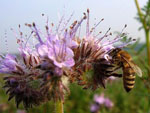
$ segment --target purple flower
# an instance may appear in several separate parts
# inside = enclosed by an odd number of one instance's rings
[[[24,110],[17,110],[17,112],[15,113],[26,113],[26,111]]]
[[[10,73],[14,72],[18,70],[16,66],[18,66],[18,61],[17,63],[16,57],[10,54],[7,54],[5,57],[0,60],[0,72],[3,73],[12,74]]]
[[[105,100],[104,105],[108,108],[112,108],[114,104],[113,103],[109,98],[105,98]]]
[[[110,107],[111,109],[114,105],[112,101],[108,98],[104,97],[104,93],[100,94],[102,95],[96,95],[98,94],[94,95],[94,103],[92,104],[90,109],[92,113],[93,112],[96,113],[101,107],[102,109],[102,105],[103,106],[109,109]]]
[[[36,46],[38,54],[41,56],[39,57],[47,57],[48,55],[48,46],[45,44],[40,45],[40,44]]]
[[[95,95],[94,97],[94,101],[99,104],[104,104],[105,100],[103,92],[101,95]]]
[[[60,68],[66,67],[69,68],[73,66],[74,65],[74,61],[73,56],[74,58],[74,53],[73,52],[70,48],[66,47],[66,45],[59,42],[55,44],[54,43],[52,48],[49,48],[49,52],[48,56],[54,63],[54,64]]]
[[[71,48],[68,47],[71,46],[67,43],[60,39],[59,41],[58,38],[55,40],[51,40],[49,39],[48,41],[41,45],[40,44],[36,47],[38,54],[42,57],[46,57],[53,61],[54,65],[60,68],[67,67],[65,68],[69,68],[73,66],[74,64],[74,58],[73,60],[74,54]],[[53,38],[52,36],[51,38]],[[68,46],[66,45],[68,44]]]
[[[78,47],[78,44],[74,37],[72,38],[71,38],[69,33],[66,31],[64,35],[64,36],[63,40],[66,45],[70,48],[74,48]]]
[[[90,108],[90,110],[92,113],[96,113],[100,108],[101,107],[97,104],[92,104]]]
[[[63,70],[61,68],[57,67],[55,67],[55,71],[54,69],[55,75],[60,76],[63,74]]]

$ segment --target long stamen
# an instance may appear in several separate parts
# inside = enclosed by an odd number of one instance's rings
[[[81,28],[81,24],[79,27],[78,37],[80,37]]]
[[[68,24],[73,16],[74,12],[70,15],[70,17],[64,25],[64,27],[63,27],[61,31],[60,29],[61,32],[65,30]]]
[[[91,34],[96,28],[97,26],[98,28],[98,25],[105,19],[101,19],[90,31]]]
[[[62,49],[60,55],[61,59],[64,59],[65,55],[64,51],[65,49],[65,43],[62,44]],[[61,48],[60,47],[60,49],[61,49]]]
[[[35,32],[37,37],[38,37],[38,41],[42,44],[43,44],[43,42],[40,36],[36,27],[35,23],[33,23],[33,26],[35,30],[33,31]]]
[[[121,44],[123,45],[118,46],[118,48],[122,48],[127,46],[137,40],[135,39],[134,39],[129,42]]]
[[[63,15],[60,20],[57,28],[56,29],[56,33],[57,33],[60,34],[58,33],[61,25],[64,18],[64,15]]]
[[[97,37],[102,33],[101,31],[96,35],[94,36]]]
[[[33,33],[33,31],[31,31],[30,35],[28,37],[24,46],[25,48],[29,40]]]
[[[54,42],[52,43],[53,47],[53,51],[56,58],[57,60],[57,55],[55,47]]]
[[[86,31],[86,35],[88,38],[89,34],[89,9],[87,9],[87,18]]]
[[[96,43],[98,43],[104,39],[106,36],[107,38],[107,35],[111,28],[109,28],[104,35],[104,36],[97,40]]]
[[[84,16],[78,23],[72,30],[71,33],[71,37],[69,38],[73,38],[75,36],[76,32],[83,21],[87,18],[85,13],[84,12]]]

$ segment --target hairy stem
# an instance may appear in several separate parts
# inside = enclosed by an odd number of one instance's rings
[[[143,17],[143,13],[141,12],[141,8],[139,6],[138,0],[135,0],[135,2],[138,13],[141,23],[142,22],[145,32],[147,30],[147,26],[145,21]]]
[[[143,13],[142,15],[141,8],[139,6],[138,0],[135,0],[136,7],[138,12],[139,17],[144,29],[146,41],[147,53],[148,63],[149,69],[150,67],[150,32],[148,28],[144,18],[143,17]],[[150,72],[148,69],[148,74],[150,78]]]
[[[63,106],[63,101],[61,100],[57,100],[55,103],[55,109],[54,113],[64,113]]]
[[[148,61],[149,69],[150,67],[150,31],[147,31],[146,34],[146,39],[147,51]],[[150,77],[150,73],[149,71],[149,75]]]

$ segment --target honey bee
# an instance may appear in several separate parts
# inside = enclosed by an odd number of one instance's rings
[[[112,50],[112,51],[108,54],[113,57],[111,58],[113,63],[115,64],[120,68],[122,68],[123,74],[123,80],[124,88],[127,92],[132,91],[130,90],[134,87],[135,81],[135,74],[136,74],[140,77],[142,77],[142,72],[140,68],[133,62],[132,58],[129,53],[125,51],[120,49],[121,48],[116,48]]]

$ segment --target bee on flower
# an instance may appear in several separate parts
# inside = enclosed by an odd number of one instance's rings
[[[90,29],[89,26],[89,9],[87,9],[87,13],[84,13],[86,18],[87,23],[86,28],[86,35],[82,38],[78,39],[80,38],[76,37],[76,40],[80,40],[78,42],[78,47],[73,49],[74,53],[74,56],[75,64],[72,69],[70,73],[71,77],[70,81],[73,82],[75,81],[85,89],[89,88],[94,90],[100,87],[101,86],[105,88],[105,83],[106,79],[112,76],[117,77],[122,77],[122,74],[115,72],[123,66],[117,66],[113,61],[112,62],[113,58],[110,54],[110,52],[116,48],[120,48],[121,49],[126,46],[134,40],[130,40],[130,41],[131,42],[119,44],[117,47],[116,43],[121,43],[122,38],[125,34],[122,29],[121,35],[118,35],[110,40],[111,36],[112,38],[112,32],[111,34],[110,29],[102,36],[99,35],[101,34],[96,35],[95,36],[93,32],[96,28],[104,19],[103,18],[100,22]],[[80,24],[80,23],[81,22],[77,23]],[[125,26],[124,29],[126,26],[125,24]]]

